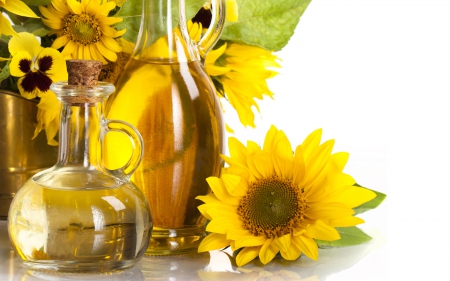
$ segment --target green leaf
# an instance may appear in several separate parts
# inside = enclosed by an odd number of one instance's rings
[[[0,83],[4,80],[8,78],[10,75],[9,65],[9,61],[8,61],[5,67],[4,67],[0,73]]]
[[[142,0],[127,0],[123,5],[119,12],[114,16],[123,18],[122,22],[117,24],[117,29],[120,30],[126,29],[127,30],[123,37],[126,40],[132,42],[136,42],[141,22],[142,6]],[[203,0],[186,0],[186,8],[187,20],[193,17],[203,5],[206,2]],[[173,15],[172,27],[175,27],[178,22],[178,15]],[[178,7],[178,0],[174,0],[172,1],[175,11]],[[158,34],[154,36],[154,38],[158,38],[163,36],[166,34]],[[159,11],[152,11],[152,15],[158,15]],[[159,28],[155,28],[156,30]]]
[[[238,22],[228,23],[223,32],[221,38],[223,40],[228,40],[243,44],[256,45],[272,51],[279,51],[286,45],[293,34],[296,27],[302,15],[311,1],[311,0],[237,0],[239,13]]]
[[[43,23],[41,19],[31,18],[25,22],[23,26],[27,32],[34,34],[36,36],[41,37],[45,36],[49,34],[51,30]]]
[[[376,193],[376,197],[369,201],[353,209],[355,212],[354,216],[355,215],[360,214],[370,210],[374,209],[380,205],[383,202],[387,195],[377,191],[369,189],[375,193]],[[355,184],[355,187],[356,186],[363,187],[358,184]]]
[[[322,248],[327,247],[337,247],[352,246],[361,244],[370,241],[372,238],[357,227],[353,226],[354,227],[348,227],[340,228],[336,227],[336,229],[339,233],[342,238],[338,240],[332,241],[314,240],[317,242],[318,246]]]
[[[23,2],[27,5],[30,6],[40,6],[47,5],[51,3],[51,0],[20,0]]]

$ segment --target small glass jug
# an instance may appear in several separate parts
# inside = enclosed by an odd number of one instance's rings
[[[14,249],[27,265],[34,269],[47,269],[72,272],[101,272],[132,267],[143,256],[148,245],[152,229],[152,219],[148,203],[142,193],[129,179],[141,161],[143,151],[142,138],[137,130],[125,122],[105,119],[103,115],[103,100],[114,91],[114,85],[95,81],[101,68],[101,62],[94,61],[72,60],[67,62],[69,73],[69,83],[58,82],[51,85],[51,89],[62,103],[59,138],[59,150],[57,163],[52,167],[33,176],[25,183],[15,196],[10,208],[8,219],[8,231]],[[123,132],[131,138],[134,149],[132,157],[124,167],[110,171],[102,163],[102,146],[105,135],[111,131]]]

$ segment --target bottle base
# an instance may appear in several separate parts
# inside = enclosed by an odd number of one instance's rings
[[[152,232],[152,236],[148,247],[145,254],[149,256],[155,256],[178,255],[197,253],[199,244],[206,235],[204,227],[198,228],[169,229],[154,227]]]
[[[24,261],[24,264],[29,268],[33,270],[40,271],[48,271],[66,273],[102,273],[116,271],[120,271],[132,268],[137,262],[137,260],[119,261],[100,261],[86,262],[72,261],[50,260],[45,260],[43,261]]]

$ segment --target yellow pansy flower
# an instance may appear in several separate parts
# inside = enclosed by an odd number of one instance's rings
[[[356,180],[343,172],[349,153],[331,153],[335,140],[329,140],[321,144],[321,129],[314,131],[306,138],[302,144],[293,149],[286,135],[272,125],[267,134],[262,149],[257,143],[249,141],[246,147],[235,138],[229,138],[230,156],[221,156],[229,166],[223,169],[220,178],[212,177],[207,179],[213,193],[196,198],[206,203],[198,207],[200,211],[210,222],[206,229],[210,234],[200,243],[199,252],[215,250],[231,245],[232,250],[242,249],[236,257],[237,266],[241,266],[258,257],[263,264],[268,264],[279,252],[284,259],[295,260],[303,253],[315,261],[318,257],[318,247],[314,239],[330,241],[341,239],[335,227],[353,226],[365,222],[354,215],[353,208],[375,198],[376,194],[368,189],[354,186]]]
[[[54,139],[59,127],[59,111],[60,103],[56,98],[55,94],[50,90],[50,85],[54,82],[67,80],[67,72],[64,58],[60,52],[52,48],[42,48],[35,36],[29,33],[24,32],[19,34],[20,37],[12,37],[8,45],[12,57],[10,65],[10,72],[12,76],[19,77],[17,86],[22,96],[29,99],[39,97],[41,99],[38,105],[38,113],[37,118],[38,122],[33,139],[42,129],[46,130],[47,141],[51,145],[58,145]]]
[[[122,21],[122,18],[114,17],[108,17],[108,13],[116,7],[116,3],[97,0],[83,0],[79,2],[75,0],[52,0],[51,4],[46,7],[39,6],[39,9],[44,17],[42,20],[58,37],[51,46],[57,49],[64,47],[62,54],[77,59],[85,59],[102,61],[105,65],[108,60],[112,62],[117,61],[117,53],[121,52],[122,48],[118,43],[115,38],[122,36],[126,30],[118,31],[110,26]]]
[[[8,11],[14,14],[26,17],[39,18],[26,4],[19,0],[0,0],[0,8],[6,9]],[[13,36],[18,36],[17,32],[13,29],[9,20],[0,12],[0,36],[3,34]]]

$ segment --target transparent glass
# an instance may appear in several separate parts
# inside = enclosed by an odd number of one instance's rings
[[[206,54],[217,40],[222,30],[225,17],[225,0],[212,1],[213,20],[210,26],[198,44],[191,39],[187,31],[184,0],[143,0],[143,18],[137,43],[132,57],[116,82],[117,90],[107,101],[106,112],[108,118],[125,120],[138,128],[143,137],[145,146],[144,160],[131,179],[141,188],[150,203],[154,225],[153,233],[147,254],[152,255],[166,255],[196,252],[201,239],[205,236],[205,220],[197,209],[201,202],[195,198],[199,195],[205,195],[211,191],[205,179],[211,176],[218,176],[221,168],[220,154],[224,152],[224,127],[221,109],[213,83],[206,73],[202,62]],[[108,147],[114,151],[121,147],[121,153],[107,153],[108,166],[117,166],[129,157],[125,142],[118,138],[108,137]]]
[[[132,267],[144,254],[148,244],[152,229],[152,220],[148,203],[140,190],[128,179],[141,161],[142,151],[142,137],[134,128],[122,121],[108,120],[103,117],[103,101],[114,89],[113,85],[103,83],[95,87],[77,86],[69,86],[65,83],[57,83],[50,86],[62,103],[60,127],[58,160],[54,166],[33,176],[23,185],[14,198],[8,216],[8,231],[14,249],[27,265],[34,269],[48,269],[72,272],[101,272]],[[113,170],[106,169],[102,161],[102,147],[105,135],[111,131],[123,132],[129,137],[134,148],[132,156],[124,167]]]

